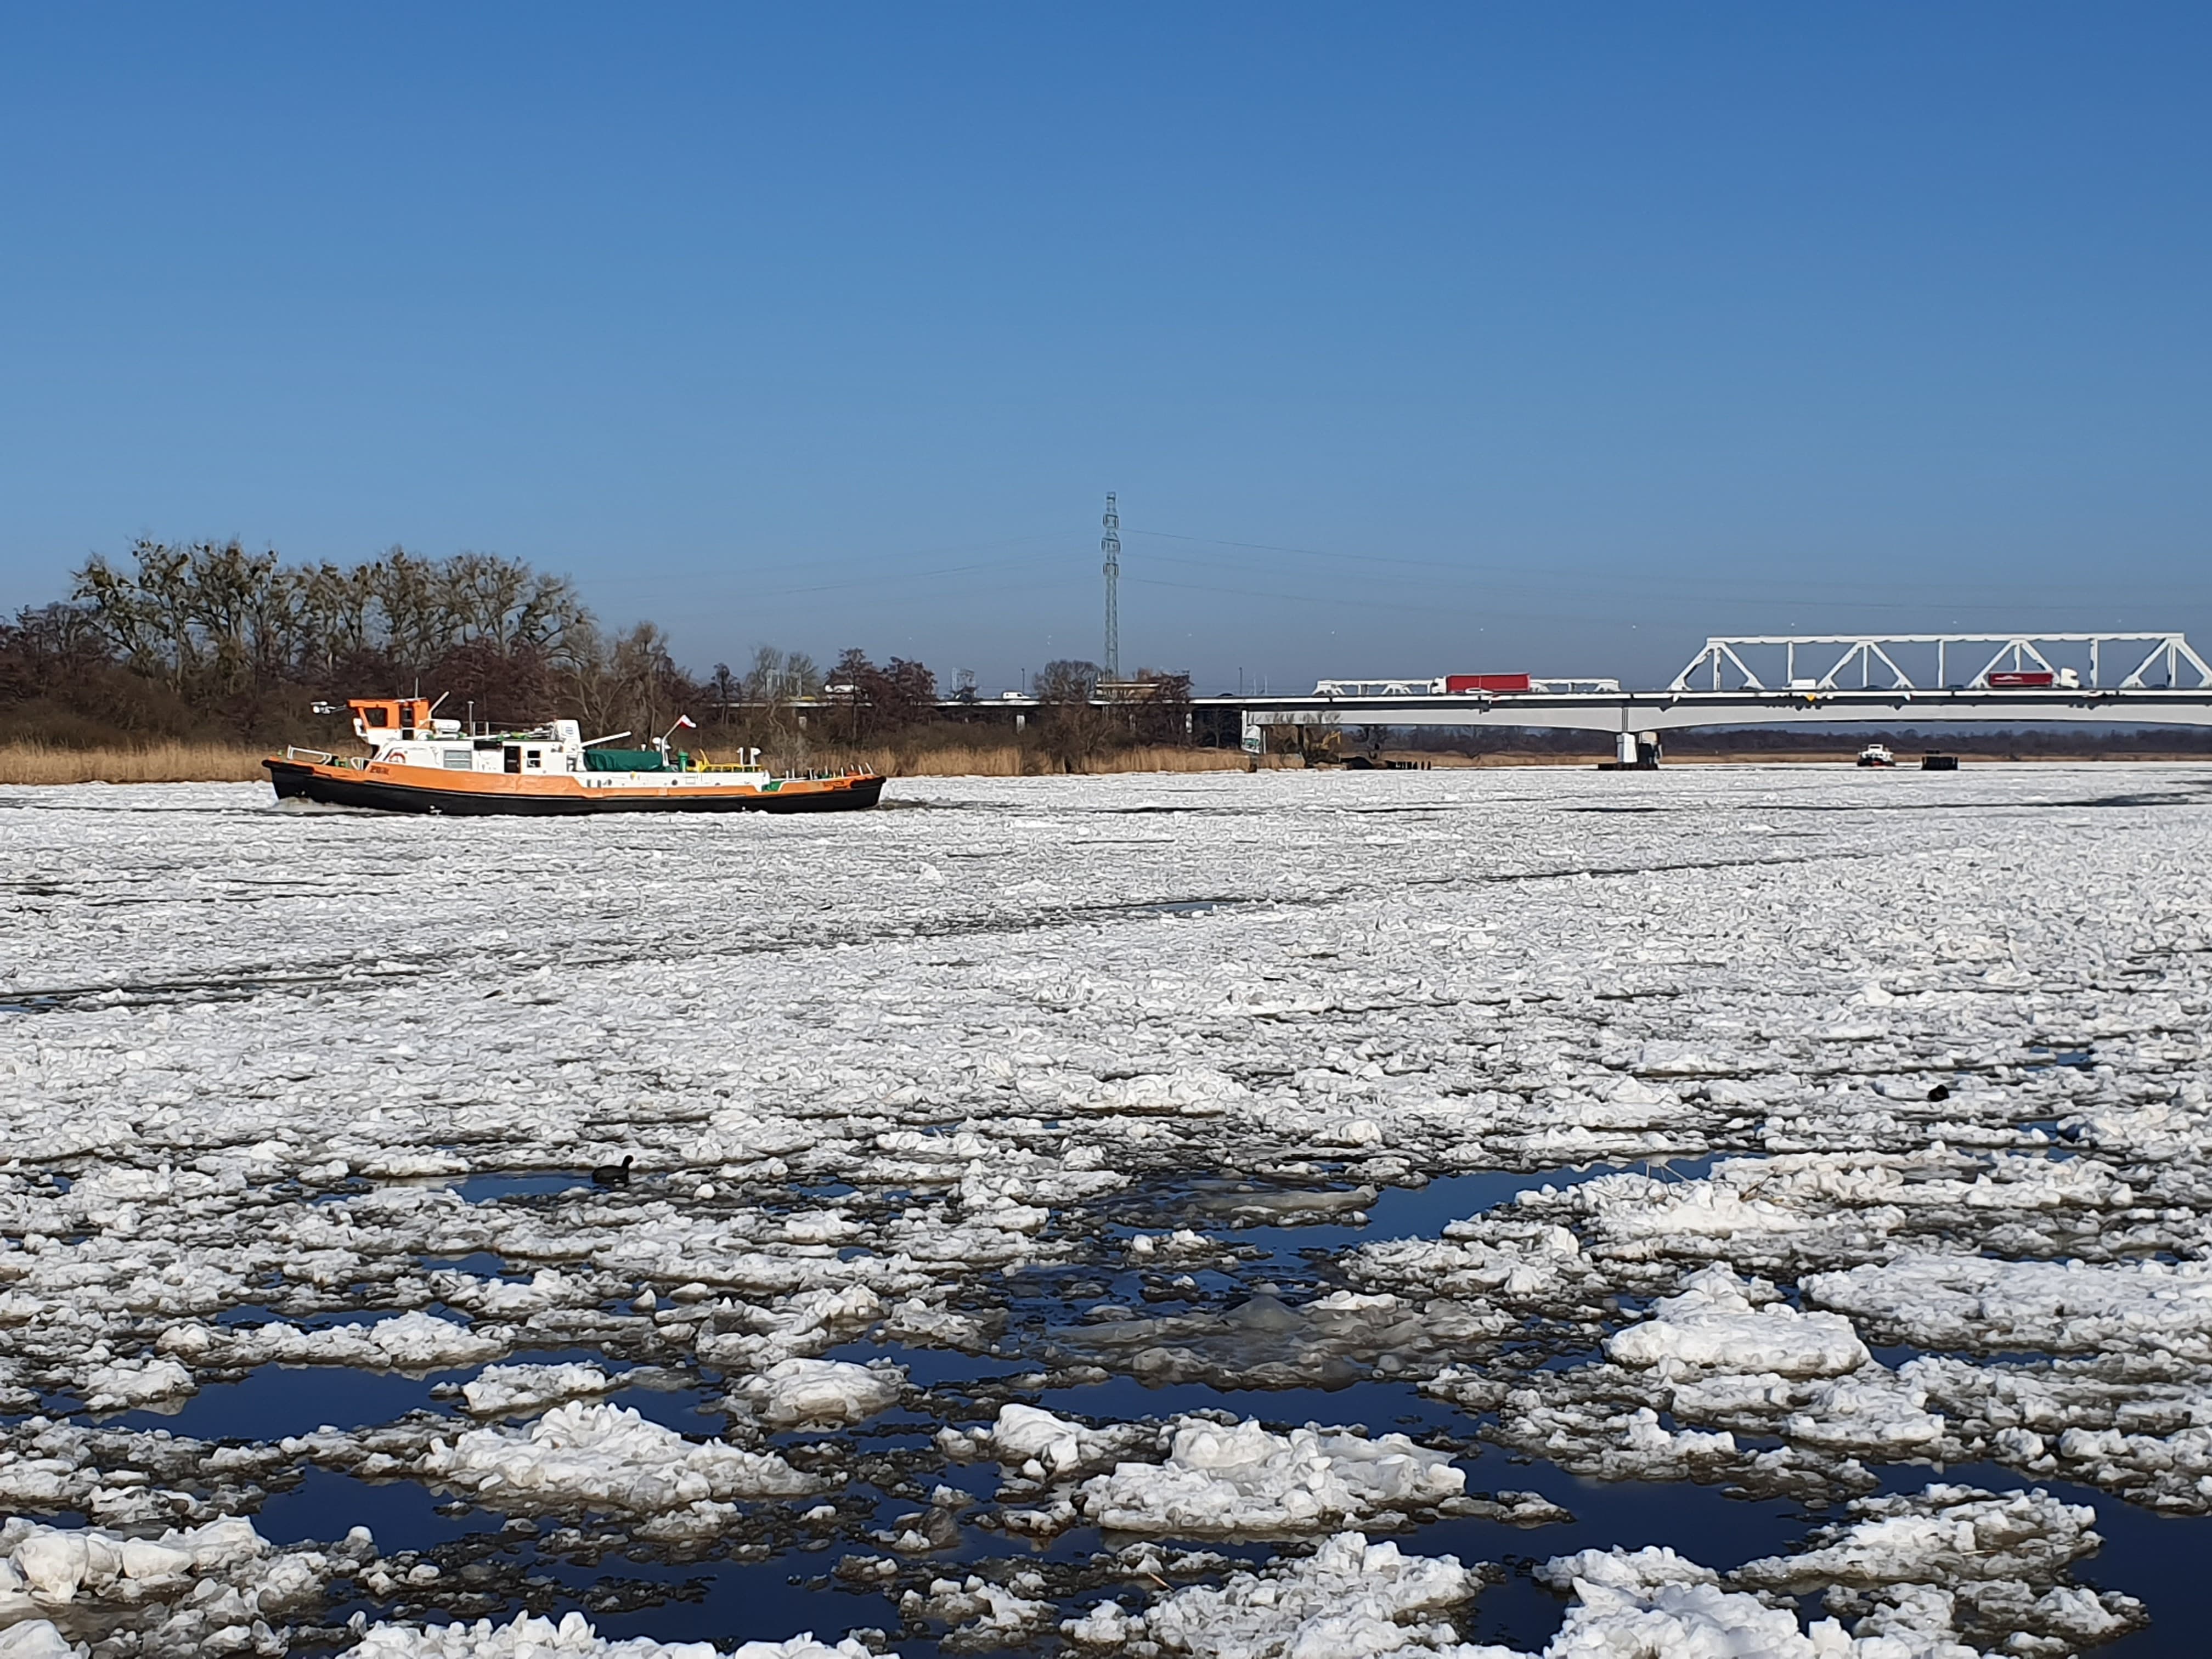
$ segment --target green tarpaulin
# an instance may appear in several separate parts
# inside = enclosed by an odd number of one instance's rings
[[[645,772],[684,769],[688,764],[689,756],[678,750],[665,757],[659,750],[593,747],[584,750],[586,770],[606,772]]]

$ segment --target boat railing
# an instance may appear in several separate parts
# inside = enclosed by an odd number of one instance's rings
[[[781,781],[827,781],[850,777],[874,775],[873,769],[864,763],[799,770],[778,771],[762,766],[737,763],[695,763],[689,770],[699,773],[760,773]]]
[[[344,767],[353,769],[362,769],[367,763],[363,757],[340,756],[333,752],[287,744],[283,755],[286,760],[331,766]]]

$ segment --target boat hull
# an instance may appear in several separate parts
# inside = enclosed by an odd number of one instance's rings
[[[554,780],[507,781],[495,775],[459,774],[456,781],[409,779],[394,774],[426,770],[416,767],[357,769],[270,757],[264,762],[278,799],[298,799],[354,809],[448,816],[582,816],[605,813],[756,811],[785,813],[861,810],[877,805],[884,780],[874,775],[782,781],[771,788],[693,784],[666,787],[547,787]]]

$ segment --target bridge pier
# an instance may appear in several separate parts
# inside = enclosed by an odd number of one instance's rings
[[[1636,732],[1623,730],[1616,734],[1616,757],[1612,763],[1601,763],[1601,769],[1617,770],[1631,769],[1645,770],[1657,769],[1663,756],[1663,745],[1656,731]]]

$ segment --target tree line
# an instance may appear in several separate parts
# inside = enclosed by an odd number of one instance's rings
[[[177,544],[139,539],[122,562],[94,554],[73,574],[68,599],[23,609],[0,628],[0,735],[73,746],[169,738],[215,738],[259,743],[329,740],[328,723],[308,714],[313,702],[416,689],[446,696],[444,712],[508,725],[576,717],[592,732],[662,733],[685,714],[726,740],[797,758],[824,746],[913,746],[952,737],[963,725],[958,707],[942,719],[937,677],[923,664],[894,657],[879,665],[858,648],[846,650],[826,672],[808,654],[763,646],[740,670],[723,662],[697,678],[676,663],[665,631],[651,621],[613,629],[597,620],[568,580],[501,556],[471,552],[431,559],[398,548],[356,564],[283,562],[275,551],[248,552],[238,541]],[[1090,663],[1056,662],[1036,678],[1040,716],[1027,740],[1069,769],[1123,742],[1183,742],[1189,678],[1146,672],[1123,710],[1097,710],[1090,702],[1099,673]]]
[[[123,562],[94,554],[73,573],[68,599],[24,609],[0,629],[0,702],[15,734],[71,744],[178,736],[280,742],[321,732],[307,712],[313,701],[425,687],[495,717],[537,720],[556,703],[594,718],[677,712],[695,691],[654,623],[609,630],[591,614],[567,579],[538,572],[523,561],[470,551],[436,560],[398,549],[356,564],[285,564],[274,551],[250,552],[237,542],[174,544],[140,539]]]

